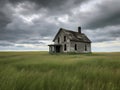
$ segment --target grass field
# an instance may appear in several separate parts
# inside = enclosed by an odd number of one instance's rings
[[[64,54],[66,55],[62,54],[51,55],[47,53],[49,52],[0,52],[0,90],[120,90],[120,53],[103,53],[83,54]]]

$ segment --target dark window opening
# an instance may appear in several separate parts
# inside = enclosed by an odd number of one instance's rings
[[[58,44],[60,42],[60,38],[58,36]]]
[[[66,51],[67,50],[66,43],[64,46],[64,50]]]
[[[66,36],[64,36],[64,43],[66,40]]]
[[[60,46],[56,46],[55,50],[56,48],[56,53],[59,53],[60,51]]]
[[[77,44],[75,44],[75,50],[77,50]]]
[[[85,45],[85,51],[87,51],[87,45]]]

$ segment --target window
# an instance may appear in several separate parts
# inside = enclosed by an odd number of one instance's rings
[[[75,50],[77,50],[77,44],[75,44]]]
[[[66,36],[64,36],[64,43],[66,40]]]
[[[58,44],[60,42],[60,38],[58,36]]]
[[[64,51],[66,51],[67,50],[66,43],[64,46]]]
[[[85,51],[87,51],[87,45],[85,43]]]

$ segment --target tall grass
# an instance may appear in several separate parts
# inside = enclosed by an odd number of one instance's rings
[[[75,55],[69,54],[61,54],[51,55],[46,52],[0,52],[0,90],[120,90],[120,53],[103,53],[83,54],[73,54]]]

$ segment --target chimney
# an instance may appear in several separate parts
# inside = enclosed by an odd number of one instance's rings
[[[81,27],[78,27],[78,32],[81,33]]]

